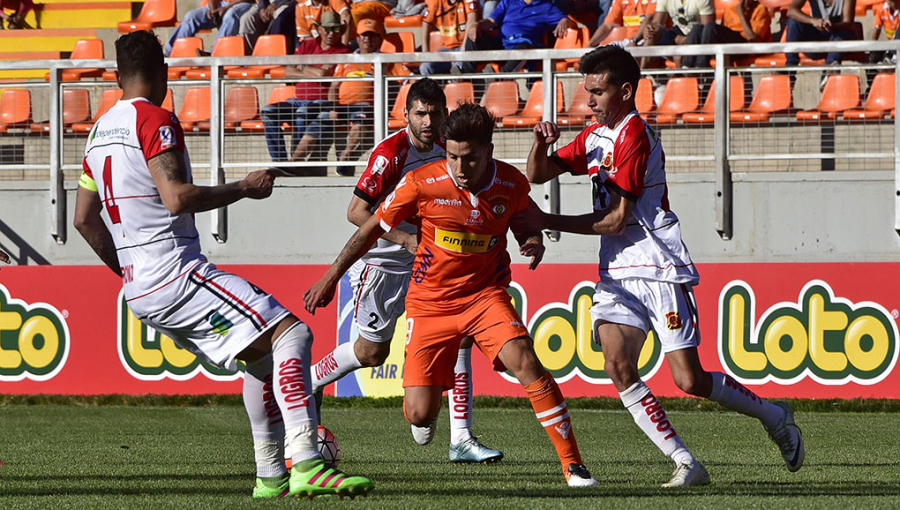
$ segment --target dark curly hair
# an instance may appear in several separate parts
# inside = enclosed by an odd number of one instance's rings
[[[442,135],[448,140],[452,140],[456,142],[466,142],[473,146],[482,147],[491,143],[494,126],[496,121],[493,115],[483,106],[473,103],[464,103],[450,114],[442,127]]]
[[[579,69],[583,74],[606,74],[608,82],[619,87],[625,83],[630,83],[635,91],[641,76],[641,70],[636,60],[625,48],[617,44],[609,44],[597,48],[584,55],[580,60]]]
[[[153,32],[145,31],[136,31],[119,37],[115,42],[117,63],[117,69],[120,77],[124,82],[138,78],[151,79],[163,72],[164,64],[164,57],[160,41]]]

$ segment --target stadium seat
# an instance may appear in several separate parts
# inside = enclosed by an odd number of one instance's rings
[[[208,87],[202,87],[198,88],[191,88],[187,90],[182,100],[182,104],[177,116],[186,132],[190,130],[197,131],[203,130],[202,122],[209,121],[211,116],[210,107],[210,91]],[[207,122],[205,125],[207,131],[210,128]]]
[[[223,128],[224,132],[236,132],[243,122],[250,122],[259,119],[259,114],[258,95],[256,87],[252,86],[234,86],[229,89],[224,101],[224,105]],[[211,127],[209,120],[197,122],[197,129],[204,131],[209,131]]]
[[[26,89],[6,89],[0,96],[0,134],[6,134],[10,128],[26,128],[32,121],[31,91]]]
[[[613,28],[604,40],[600,42],[600,46],[601,45],[609,44],[613,42],[621,41],[627,38],[628,34],[627,27],[622,26],[618,26]]]
[[[679,78],[671,78],[668,82],[662,99],[657,109],[656,124],[676,124],[681,114],[696,111],[699,105],[699,99],[698,82],[697,78],[691,77],[683,77]]]
[[[868,10],[873,10],[873,12],[877,10],[880,11],[880,7],[884,4],[884,0],[856,0],[855,12],[856,18],[861,18],[865,16]]]
[[[203,51],[203,39],[199,37],[183,37],[175,40],[172,46],[172,50],[169,56],[172,58],[197,58],[197,50]],[[168,67],[168,80],[175,80],[181,79],[187,71],[193,69],[193,67]]]
[[[561,38],[557,38],[553,49],[569,49],[584,48],[590,37],[590,33],[588,27],[584,27],[579,29],[575,29],[569,28],[566,32],[565,36]],[[563,72],[571,68],[577,71],[579,59],[568,59],[560,60],[555,63],[556,71]]]
[[[443,42],[443,37],[439,31],[436,30],[429,33],[429,52],[436,52],[443,48],[444,40]]]
[[[558,116],[557,123],[560,126],[583,126],[586,122],[594,113],[587,104],[589,94],[584,88],[584,81],[579,81],[575,88],[573,96],[568,109],[564,114]]]
[[[175,112],[174,101],[174,94],[172,88],[168,88],[166,96],[161,107],[164,109],[174,113]]]
[[[447,83],[444,87],[444,93],[446,97],[448,110],[452,112],[461,104],[468,102],[475,102],[475,96],[473,82],[456,82],[454,83]]]
[[[88,89],[74,88],[64,88],[62,93],[63,97],[62,104],[62,127],[68,130],[75,122],[89,122],[91,118],[90,99],[90,93]],[[30,131],[35,134],[50,134],[50,122],[41,122],[39,123],[31,123],[29,127]]]
[[[176,22],[176,0],[147,0],[144,4],[138,16],[133,20],[119,23],[117,28],[119,33],[128,33],[141,30],[148,31],[155,27],[168,27],[175,26]]]
[[[407,29],[420,27],[422,23],[423,17],[422,15],[415,15],[413,16],[397,17],[389,16],[384,19],[384,25],[386,29]]]
[[[265,56],[283,56],[287,55],[286,37],[282,34],[261,35],[257,40],[252,52],[252,56],[262,57]],[[284,78],[283,65],[256,65],[252,66],[240,67],[229,70],[226,74],[228,78],[252,78],[257,79],[262,78],[267,74],[279,68],[282,70],[278,77]]]
[[[651,80],[647,78],[641,78],[639,82],[638,89],[635,98],[636,106],[640,114],[645,117],[653,113],[655,109],[653,94],[653,86]]]
[[[395,32],[387,34],[383,39],[380,51],[383,53],[415,53],[415,35],[411,32]]]
[[[853,74],[836,74],[828,76],[818,104],[814,109],[797,112],[796,116],[797,120],[802,122],[817,121],[828,119],[833,120],[846,110],[857,108],[860,104],[859,76]]]
[[[790,76],[781,74],[761,77],[752,100],[748,108],[730,113],[730,120],[734,123],[748,123],[767,122],[773,114],[788,112],[792,105]]]
[[[690,124],[705,124],[714,123],[715,117],[715,95],[716,83],[714,79],[710,86],[705,103],[700,112],[691,112],[685,113],[682,117],[682,122]],[[741,110],[745,105],[744,81],[742,77],[733,73],[729,79],[729,112],[735,112]]]
[[[245,42],[243,36],[226,36],[217,38],[210,56],[218,57],[235,56],[245,56]],[[184,76],[188,79],[198,79],[207,80],[211,76],[209,67],[204,67],[187,71]],[[232,69],[238,68],[240,66],[224,66],[223,69],[226,72]]]
[[[514,115],[518,110],[520,100],[518,82],[507,80],[491,82],[488,86],[481,103],[498,121],[504,117]]]
[[[543,120],[543,82],[540,80],[534,83],[531,88],[525,105],[522,111],[518,115],[510,116],[506,116],[501,119],[501,126],[505,128],[529,128],[535,126]],[[557,83],[557,113],[565,111],[564,98],[564,93],[561,81]]]
[[[105,58],[104,45],[102,40],[98,39],[83,39],[77,41],[70,55],[70,60],[84,59],[92,59],[101,60]],[[62,81],[79,81],[84,78],[93,78],[102,77],[104,70],[96,68],[85,68],[81,69],[63,69],[61,76]],[[50,81],[50,73],[45,74],[45,81]]]
[[[71,129],[74,133],[89,133],[98,119],[110,109],[123,95],[123,91],[118,88],[105,88],[102,93],[95,113],[90,122],[76,122],[72,124]]]
[[[295,87],[291,85],[281,85],[273,88],[270,93],[267,100],[267,104],[273,104],[285,101],[290,98],[295,98]],[[239,123],[240,128],[242,132],[257,133],[264,132],[264,127],[261,118],[256,118],[249,120],[244,120]],[[282,128],[288,132],[292,129],[290,123],[282,123]]]
[[[406,105],[406,100],[411,83],[404,83],[401,87],[393,104],[388,123],[389,130],[403,129],[407,124],[403,111]]]
[[[867,93],[867,97],[863,108],[852,108],[842,113],[843,120],[854,121],[881,120],[893,110],[895,106],[895,95],[896,87],[895,85],[896,75],[892,74],[882,73],[876,75]]]

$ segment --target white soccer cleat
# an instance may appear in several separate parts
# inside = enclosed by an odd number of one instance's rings
[[[570,487],[590,487],[599,485],[598,481],[594,479],[586,467],[582,464],[569,464],[566,474],[567,485]]]
[[[795,424],[793,411],[789,404],[782,401],[774,402],[774,404],[784,409],[785,417],[779,425],[772,429],[768,430],[769,435],[779,448],[789,471],[794,472],[798,471],[802,467],[805,457],[805,449],[800,428]]]
[[[710,479],[708,471],[695,459],[693,463],[689,462],[683,463],[676,468],[670,481],[662,485],[662,487],[686,487],[703,485],[709,483]]]
[[[429,444],[433,439],[435,435],[435,426],[437,417],[426,427],[420,427],[411,424],[411,429],[412,435],[416,443],[423,446]]]

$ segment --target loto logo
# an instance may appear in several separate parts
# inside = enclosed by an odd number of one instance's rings
[[[754,325],[755,299],[752,288],[744,281],[734,281],[725,287],[720,295],[719,332],[719,354],[722,362],[737,380],[746,383],[760,383],[767,382],[792,383],[808,377],[823,385],[841,385],[851,382],[864,385],[875,384],[888,376],[897,362],[898,352],[898,328],[890,314],[881,305],[871,302],[853,303],[846,299],[835,296],[829,284],[815,279],[807,283],[801,291],[797,302],[780,302],[767,309]]]
[[[141,322],[128,308],[123,294],[120,290],[118,301],[118,346],[119,356],[123,366],[136,379],[148,381],[162,380],[167,378],[175,380],[188,380],[202,372],[210,379],[225,381],[240,378],[239,373],[218,367],[198,358],[192,353],[177,346],[173,340]],[[206,320],[217,323],[218,334],[226,334],[229,326],[227,319],[218,320],[218,313],[212,312]]]
[[[52,379],[64,367],[69,351],[70,336],[67,324],[61,313],[54,307],[46,303],[37,303],[29,304],[21,300],[12,298],[7,288],[0,283],[0,381],[17,381],[25,379],[40,381]]]
[[[519,285],[513,282],[508,290],[512,297],[514,306],[528,326],[529,331],[533,338],[535,351],[544,366],[560,384],[576,376],[586,381],[598,384],[612,384],[604,369],[605,358],[600,346],[593,342],[591,308],[594,291],[594,283],[585,281],[573,286],[568,303],[550,303],[542,307],[529,319],[527,315],[527,296]],[[659,368],[663,360],[660,343],[651,331],[644,344],[638,359],[638,370],[642,378],[649,379]],[[517,381],[510,373],[502,372],[503,377],[512,382]]]

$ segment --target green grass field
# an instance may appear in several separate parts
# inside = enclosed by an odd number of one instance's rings
[[[268,507],[493,509],[552,508],[656,509],[745,508],[799,509],[900,508],[900,413],[798,412],[797,423],[803,428],[807,451],[806,464],[798,473],[788,473],[778,452],[757,421],[726,412],[670,411],[670,418],[696,456],[707,466],[713,480],[710,486],[674,491],[660,488],[674,467],[643,437],[623,410],[572,409],[574,428],[586,463],[601,487],[578,490],[566,488],[554,450],[529,408],[486,407],[476,400],[475,429],[485,443],[504,451],[507,459],[495,465],[458,466],[447,462],[448,431],[446,414],[441,415],[436,440],[426,448],[414,444],[399,408],[343,408],[326,403],[323,422],[339,437],[344,457],[341,468],[373,478],[377,488],[368,498],[253,501],[249,496],[255,473],[248,421],[241,406],[232,405],[186,407],[156,406],[0,405],[0,509],[41,508],[129,509],[134,508],[259,508]]]

